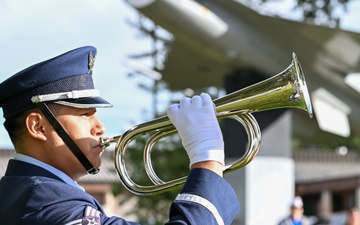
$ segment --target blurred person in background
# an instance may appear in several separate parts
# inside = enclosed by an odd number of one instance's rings
[[[304,215],[303,202],[301,197],[297,196],[296,196],[291,203],[290,208],[290,215],[283,219],[283,221],[282,219],[278,225],[310,225],[310,223],[307,217],[305,216]]]
[[[360,225],[360,212],[358,208],[352,208],[348,210],[347,215],[347,221],[346,225]]]

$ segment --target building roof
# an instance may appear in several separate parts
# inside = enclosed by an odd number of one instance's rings
[[[4,176],[7,166],[9,159],[13,158],[15,153],[14,150],[8,149],[1,149],[0,152],[0,177]]]
[[[360,177],[360,163],[358,155],[356,152],[349,152],[345,155],[338,154],[334,151],[302,151],[300,152],[294,151],[293,156],[295,163],[295,180],[297,184],[302,183],[310,183],[326,181],[330,180],[350,178],[356,177]]]

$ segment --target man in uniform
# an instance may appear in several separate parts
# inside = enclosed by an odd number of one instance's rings
[[[5,175],[0,182],[0,224],[4,225],[79,224],[137,224],[117,217],[108,217],[99,203],[82,188],[76,181],[85,174],[95,174],[99,171],[103,149],[99,139],[105,134],[105,128],[96,115],[96,108],[112,107],[112,105],[102,98],[94,87],[92,75],[96,52],[95,47],[85,46],[31,66],[15,74],[0,84],[0,102],[5,120],[4,124],[16,151],[15,157],[9,161]],[[190,159],[190,170],[188,178],[183,188],[172,204],[167,224],[194,224],[199,225],[230,224],[239,210],[239,204],[234,190],[222,177],[224,161],[224,146],[221,131],[215,113],[213,104],[208,93],[190,98],[185,98],[168,108],[168,116],[177,129]]]

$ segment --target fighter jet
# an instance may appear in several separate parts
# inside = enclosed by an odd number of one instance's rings
[[[224,76],[242,69],[252,68],[262,72],[270,77],[284,70],[291,61],[291,55],[295,51],[304,72],[314,108],[315,120],[310,120],[305,112],[294,111],[294,134],[304,139],[321,141],[347,138],[354,135],[360,135],[360,95],[359,91],[360,61],[360,34],[355,32],[321,26],[262,14],[235,0],[183,0],[179,1],[165,0],[125,0],[134,8],[175,36],[174,41],[165,63],[164,69],[161,73],[162,79],[169,83],[171,89],[178,90],[189,88],[224,87]]]

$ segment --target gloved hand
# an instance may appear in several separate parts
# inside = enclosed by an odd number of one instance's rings
[[[173,124],[176,128],[182,140],[182,143],[190,159],[190,166],[197,162],[212,160],[216,161],[224,165],[224,145],[222,133],[216,116],[215,108],[210,96],[203,92],[200,96],[197,95],[191,98],[185,98],[181,100],[179,104],[174,104],[169,107],[167,111],[168,116]]]

